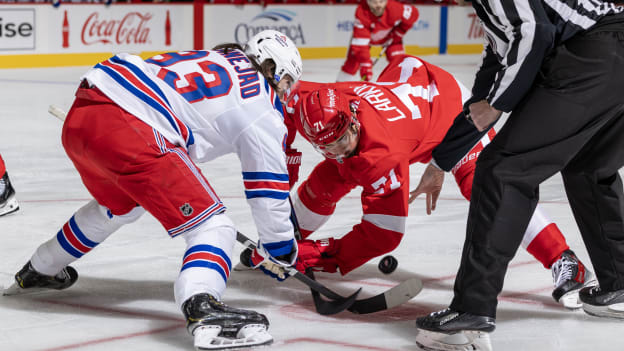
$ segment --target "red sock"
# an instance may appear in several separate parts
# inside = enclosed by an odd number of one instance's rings
[[[569,248],[564,237],[558,227],[553,222],[539,232],[527,247],[527,251],[543,264],[545,268],[550,268],[553,263],[560,257],[561,253]]]

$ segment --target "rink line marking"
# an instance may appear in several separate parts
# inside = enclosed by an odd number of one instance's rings
[[[367,350],[382,351],[395,351],[396,349],[392,349],[370,346],[343,342],[321,339],[305,337],[289,339],[274,344],[275,346],[286,345],[301,343],[311,343],[329,345],[337,346],[346,347],[357,349]]]
[[[101,307],[89,305],[60,301],[45,299],[32,299],[35,301],[56,305],[71,307],[87,310],[102,312],[112,313],[131,316],[139,317],[149,319],[153,319],[165,321],[173,321],[183,323],[181,322],[185,322],[180,318],[173,317],[154,314],[143,312],[136,312],[125,310],[106,307]]]
[[[323,280],[328,280],[332,281],[354,283],[354,284],[363,285],[385,287],[391,287],[396,286],[400,282],[389,283],[377,282],[373,282],[365,280],[355,279],[357,280],[346,280],[339,277],[330,276],[324,275],[317,276]],[[432,278],[422,278],[423,283],[448,280],[455,278],[456,274]],[[538,262],[534,260],[525,261],[514,263],[509,265],[509,268],[514,268],[531,264],[537,264]]]
[[[40,351],[58,351],[74,349],[80,348],[85,346],[89,346],[111,342],[125,339],[132,338],[166,332],[179,328],[186,323],[176,323],[175,325],[171,325],[164,327],[150,330],[146,331],[104,338],[98,339],[72,344],[39,350]]]
[[[535,305],[557,309],[562,310],[567,310],[564,306],[552,300],[548,302],[537,301],[528,297],[524,298],[523,296],[526,296],[537,293],[542,293],[553,289],[552,285],[548,287],[538,288],[526,291],[527,292],[516,292],[507,294],[503,294],[499,295],[498,300],[512,303],[530,305]]]

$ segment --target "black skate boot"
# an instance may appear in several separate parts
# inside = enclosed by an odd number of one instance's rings
[[[211,294],[201,293],[193,296],[183,303],[182,309],[187,321],[187,329],[193,336],[196,349],[201,350],[215,350],[246,347],[258,345],[272,344],[273,338],[267,331],[269,323],[265,316],[254,311],[232,308],[217,300]]]
[[[54,276],[50,276],[39,273],[33,267],[29,260],[20,271],[15,274],[15,284],[7,289],[2,295],[11,295],[50,289],[60,290],[65,289],[73,285],[78,278],[78,273],[73,267],[69,266],[66,267],[60,272]]]
[[[577,258],[573,251],[567,250],[562,253],[560,257],[551,267],[555,288],[552,293],[553,298],[567,308],[573,309],[580,308],[582,305],[578,297],[579,290],[585,286],[594,282],[593,273],[585,267],[583,263]]]
[[[15,212],[20,209],[18,203],[15,197],[15,191],[9,179],[7,171],[6,171],[0,180],[0,216],[6,215]]]
[[[610,292],[602,291],[599,286],[593,286],[591,287],[586,287],[580,290],[579,297],[583,304],[583,310],[587,313],[594,316],[624,319],[624,289]]]
[[[455,311],[448,308],[416,319],[417,332],[416,343],[421,349],[428,350],[492,350],[491,342],[489,337],[489,333],[495,330],[495,319],[491,317],[476,315],[464,312]]]

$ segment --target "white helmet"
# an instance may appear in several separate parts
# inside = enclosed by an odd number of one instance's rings
[[[251,37],[246,45],[244,50],[247,55],[254,58],[258,64],[262,64],[267,59],[271,59],[276,63],[275,74],[275,81],[279,82],[287,73],[296,82],[301,77],[302,71],[302,62],[300,54],[296,46],[293,41],[281,32],[274,30],[264,30]]]

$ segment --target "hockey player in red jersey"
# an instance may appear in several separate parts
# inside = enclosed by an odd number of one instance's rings
[[[405,54],[402,38],[418,19],[418,10],[412,5],[399,3],[395,0],[363,0],[356,10],[353,32],[346,60],[342,66],[336,81],[352,81],[361,80],[370,81],[373,75],[372,68],[373,64],[370,55],[370,49],[372,45],[385,47],[385,54],[388,60],[391,61]],[[359,68],[360,77],[356,77]]]
[[[358,185],[363,188],[361,199],[363,211],[362,221],[340,239],[305,240],[299,241],[299,257],[297,268],[302,271],[309,267],[319,271],[347,273],[373,258],[394,250],[399,244],[404,234],[410,199],[409,182],[409,165],[416,162],[429,163],[433,148],[440,143],[454,119],[462,109],[462,103],[469,93],[453,76],[440,68],[414,57],[406,56],[391,64],[383,71],[377,83],[351,82],[325,84],[301,82],[289,97],[287,109],[298,131],[325,157],[298,188],[292,199],[304,239],[324,224],[332,214],[338,201]],[[571,308],[581,307],[577,300],[577,291],[593,276],[570,250],[557,226],[546,217],[542,209],[538,207],[525,234],[524,247],[547,268],[551,268],[555,282],[554,299]],[[495,133],[492,129],[452,170],[463,195],[469,200],[476,158]],[[426,212],[431,213],[429,205]]]
[[[6,215],[14,212],[19,210],[19,206],[15,197],[15,191],[11,183],[6,170],[6,167],[2,158],[0,154],[0,216]]]

